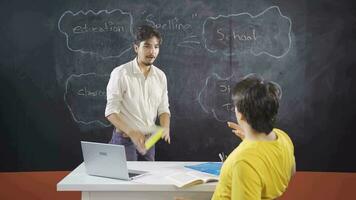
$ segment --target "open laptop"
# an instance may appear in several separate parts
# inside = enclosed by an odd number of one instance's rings
[[[142,171],[132,170],[128,170],[126,157],[125,150],[124,146],[120,145],[108,144],[91,142],[81,141],[82,153],[83,153],[84,163],[86,170],[87,174],[92,175],[112,178],[126,180],[131,180],[140,176],[148,172]]]

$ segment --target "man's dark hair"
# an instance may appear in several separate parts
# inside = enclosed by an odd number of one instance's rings
[[[279,105],[279,101],[281,97],[281,89],[277,83],[271,82],[267,82],[263,80],[263,78],[254,74],[252,74],[245,77],[234,86],[232,93],[233,102],[239,112],[244,116],[246,120],[252,128],[258,132],[269,134],[275,126],[276,118],[278,111]]]
[[[142,26],[138,26],[136,31],[134,43],[137,45],[141,44],[139,43],[141,42],[149,39],[153,37],[157,37],[158,41],[159,39],[159,44],[163,43],[162,42],[162,38],[160,33],[156,29],[151,26],[147,25],[140,25]]]

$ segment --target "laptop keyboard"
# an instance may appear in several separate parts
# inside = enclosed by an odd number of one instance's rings
[[[129,176],[130,178],[134,177],[141,174],[136,173],[130,173],[129,171]]]

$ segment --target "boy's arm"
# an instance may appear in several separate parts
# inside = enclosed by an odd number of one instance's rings
[[[262,187],[262,183],[260,178],[256,171],[247,163],[243,161],[241,161],[237,163],[233,169],[232,175],[231,198],[231,199],[240,200],[260,200],[261,198]]]

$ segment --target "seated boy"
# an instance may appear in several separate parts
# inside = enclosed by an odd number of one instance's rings
[[[221,170],[220,179],[212,198],[214,200],[227,199],[240,200],[244,199],[248,200],[267,199],[275,199],[282,195],[295,172],[295,163],[293,143],[287,134],[283,131],[274,127],[279,106],[279,100],[281,97],[281,89],[276,83],[264,81],[262,78],[255,75],[249,75],[237,83],[233,89],[232,94],[237,123],[228,122],[228,126],[232,128],[234,133],[243,140],[239,145],[228,157]]]

